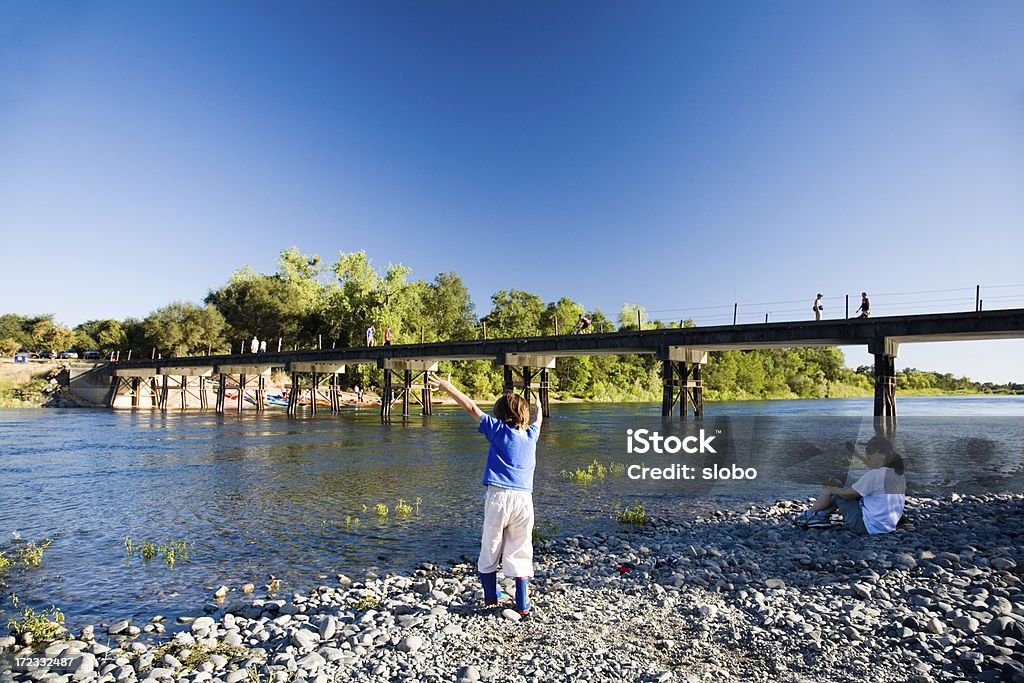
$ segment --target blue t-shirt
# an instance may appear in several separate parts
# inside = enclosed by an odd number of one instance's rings
[[[486,437],[490,445],[484,477],[482,482],[485,486],[492,485],[504,488],[532,492],[534,474],[536,463],[536,446],[540,428],[534,424],[525,429],[512,428],[491,415],[483,414],[477,430]]]

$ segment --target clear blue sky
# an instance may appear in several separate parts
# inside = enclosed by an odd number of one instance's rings
[[[0,0],[0,231],[5,247],[0,312],[51,313],[70,326],[92,318],[143,316],[174,299],[198,301],[242,265],[271,273],[278,252],[292,245],[333,260],[339,251],[365,250],[378,266],[400,261],[427,281],[443,270],[461,274],[483,315],[493,292],[513,287],[535,291],[548,301],[565,295],[614,316],[624,302],[643,304],[657,317],[725,323],[736,301],[747,319],[808,317],[815,292],[826,294],[826,315],[840,315],[844,295],[870,291],[877,314],[972,309],[975,284],[982,284],[986,307],[1024,305],[1024,2],[505,2],[36,2]],[[903,347],[898,364],[999,381],[1024,381],[1024,342]],[[852,366],[868,362],[867,352],[847,353]]]

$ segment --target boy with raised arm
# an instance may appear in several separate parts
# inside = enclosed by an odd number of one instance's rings
[[[501,396],[494,405],[494,416],[484,414],[473,401],[450,383],[431,373],[428,380],[432,388],[446,391],[478,424],[478,430],[490,443],[482,484],[486,487],[483,527],[478,569],[484,592],[485,604],[489,606],[498,605],[497,572],[500,563],[506,577],[515,577],[515,609],[523,616],[528,614],[531,606],[528,593],[528,583],[533,574],[532,532],[534,524],[532,496],[533,480],[536,462],[536,446],[543,419],[540,401],[536,396],[536,418],[530,424],[530,404],[521,396],[511,393]]]

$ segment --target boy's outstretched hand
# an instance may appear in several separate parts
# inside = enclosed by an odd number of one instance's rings
[[[450,382],[439,377],[434,373],[431,372],[427,374],[427,382],[432,389],[441,390],[449,394],[475,421],[479,422],[483,414],[477,405],[471,399],[456,388]]]
[[[432,389],[437,390],[439,389],[447,392],[448,388],[442,385],[450,385],[449,383],[437,376],[437,374],[429,371],[427,378],[428,383]]]

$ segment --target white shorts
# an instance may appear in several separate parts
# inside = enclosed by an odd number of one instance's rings
[[[497,572],[500,564],[506,578],[533,577],[533,564],[532,532],[534,524],[534,515],[531,492],[488,486],[485,496],[484,519],[478,569],[481,573]]]

